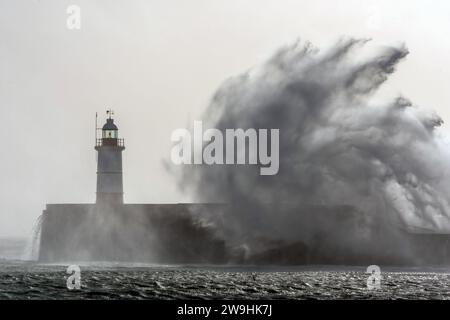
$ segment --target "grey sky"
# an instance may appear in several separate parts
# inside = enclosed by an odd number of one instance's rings
[[[143,0],[123,1],[0,0],[0,98],[2,149],[0,160],[3,176],[0,182],[0,236],[27,236],[46,203],[75,202],[93,202],[95,198],[94,114],[97,110],[102,118],[106,107],[114,108],[121,136],[125,138],[127,148],[124,154],[124,178],[125,198],[127,202],[179,202],[190,200],[177,191],[174,179],[163,169],[162,158],[169,158],[171,130],[189,125],[201,115],[215,89],[228,77],[240,73],[261,62],[279,47],[299,38],[310,41],[318,47],[327,46],[341,36],[370,37],[375,44],[406,43],[411,53],[382,91],[382,96],[388,97],[401,93],[418,105],[435,109],[446,122],[450,122],[450,92],[447,88],[450,75],[449,57],[450,1],[428,1],[361,1],[221,0]],[[66,28],[66,7],[74,3],[81,7],[81,30],[71,31]]]

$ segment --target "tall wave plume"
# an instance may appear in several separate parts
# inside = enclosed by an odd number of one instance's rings
[[[278,174],[273,176],[259,176],[259,166],[240,165],[184,166],[179,177],[180,185],[194,194],[199,202],[228,202],[233,208],[222,213],[205,213],[205,220],[215,225],[229,241],[236,245],[250,246],[250,251],[262,243],[258,240],[252,243],[252,239],[297,241],[311,242],[313,230],[322,229],[332,239],[353,247],[357,241],[346,239],[346,230],[335,230],[340,227],[331,219],[338,207],[344,205],[363,221],[366,226],[381,221],[383,225],[398,228],[413,228],[439,231],[450,229],[450,219],[448,166],[450,159],[444,135],[437,129],[442,123],[440,116],[414,105],[404,97],[399,97],[388,103],[376,103],[374,94],[395,70],[398,63],[409,54],[405,46],[371,49],[371,55],[364,54],[368,40],[342,39],[326,50],[319,50],[307,43],[298,42],[280,49],[265,63],[225,82],[214,95],[203,119],[204,126],[224,130],[228,128],[280,129],[280,166]],[[372,241],[370,232],[361,227],[359,240]]]

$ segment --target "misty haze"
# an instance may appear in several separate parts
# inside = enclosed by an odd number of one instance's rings
[[[91,299],[251,299],[449,298],[445,290],[450,259],[450,137],[448,129],[450,93],[448,89],[450,45],[448,38],[450,4],[437,0],[433,7],[424,7],[424,1],[348,1],[340,5],[323,1],[198,1],[108,1],[0,1],[0,101],[3,141],[0,216],[0,299],[48,299],[53,285],[62,298]],[[80,272],[82,280],[74,290],[69,283]]]

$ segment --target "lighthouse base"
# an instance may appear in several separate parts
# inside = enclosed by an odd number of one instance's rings
[[[204,219],[208,214],[226,225],[230,225],[227,219],[232,213],[241,212],[231,205],[211,204],[48,204],[43,214],[39,257],[40,263],[79,262],[83,261],[134,262],[165,264],[225,264],[280,265],[330,264],[337,265],[450,265],[450,233],[425,232],[421,230],[405,230],[383,222],[365,221],[363,214],[351,206],[316,206],[312,205],[294,206],[274,204],[267,207],[267,211],[280,217],[292,217],[284,223],[283,228],[295,231],[295,237],[277,238],[274,233],[256,234],[246,233],[239,239],[226,233],[225,229],[216,229],[210,219]]]
[[[43,214],[39,261],[44,262],[93,261],[116,261],[158,263],[203,263],[218,264],[225,263],[228,259],[224,242],[215,236],[212,230],[202,225],[192,212],[203,205],[177,204],[125,204],[121,205],[81,204],[48,204]]]

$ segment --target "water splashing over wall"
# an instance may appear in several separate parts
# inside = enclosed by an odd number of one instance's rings
[[[337,216],[334,206],[347,205],[363,220],[363,225],[375,225],[393,229],[398,225],[444,232],[450,231],[450,181],[448,166],[450,162],[449,147],[443,134],[438,129],[442,122],[439,116],[415,105],[402,96],[381,104],[373,96],[395,70],[397,66],[409,53],[405,46],[370,48],[370,54],[366,56],[367,40],[343,39],[327,50],[319,50],[306,43],[300,42],[281,48],[264,64],[228,80],[218,89],[202,119],[205,126],[224,130],[228,128],[258,129],[275,128],[280,129],[280,169],[277,176],[260,177],[255,167],[247,166],[184,166],[179,177],[180,186],[193,194],[198,202],[223,202],[235,204],[236,208],[225,215],[208,215],[207,219],[223,230],[229,240],[247,246],[250,237],[292,242],[299,241],[312,245],[318,243],[315,234],[316,229],[321,232],[321,239],[326,237],[331,244],[340,243],[348,253],[365,240],[368,247],[383,240],[387,236],[372,237],[369,231],[359,227],[361,238],[347,239],[348,232],[334,223]],[[279,210],[279,203],[291,206],[292,210]],[[395,237],[386,243],[386,248],[391,243],[400,243]],[[319,206],[326,206],[331,209],[322,210]],[[262,243],[258,239],[253,247]],[[316,221],[320,215],[324,219]]]
[[[41,236],[42,226],[43,215],[40,215],[36,220],[33,227],[31,234],[31,236],[28,242],[24,251],[23,258],[22,257],[23,260],[32,261],[37,261],[39,258],[40,240]]]

